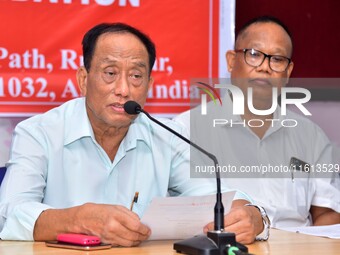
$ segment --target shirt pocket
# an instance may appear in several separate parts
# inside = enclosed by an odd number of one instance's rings
[[[133,204],[133,209],[132,211],[138,215],[140,219],[142,218],[145,212],[145,211],[150,204],[152,202],[148,200],[144,200],[143,198],[139,197],[137,202]]]

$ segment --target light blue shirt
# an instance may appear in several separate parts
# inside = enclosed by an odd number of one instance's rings
[[[86,111],[84,98],[78,98],[70,101],[44,114],[38,115],[19,123],[15,130],[11,152],[10,159],[7,165],[7,173],[1,186],[0,197],[0,231],[0,238],[6,240],[33,240],[33,231],[36,220],[43,211],[49,208],[68,208],[89,202],[122,205],[129,208],[135,192],[139,192],[138,202],[134,205],[133,210],[141,217],[147,206],[154,197],[171,195],[178,196],[212,194],[216,192],[216,184],[215,179],[190,179],[190,146],[171,133],[152,122],[143,115],[139,115],[132,123],[126,136],[121,143],[113,163],[95,139]],[[181,133],[185,133],[181,126],[170,120],[164,119],[163,123]],[[237,193],[237,198],[250,199],[241,193]]]

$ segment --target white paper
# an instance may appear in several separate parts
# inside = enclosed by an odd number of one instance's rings
[[[187,197],[169,197],[155,198],[144,214],[141,221],[150,227],[152,232],[149,240],[181,239],[189,238],[199,234],[203,234],[203,227],[208,223],[214,221],[214,208],[216,201],[216,194],[214,195]],[[235,191],[222,193],[222,198],[225,214],[230,210],[231,204],[235,194]]]
[[[315,236],[326,237],[336,239],[340,239],[340,224],[335,224],[335,225],[315,226],[297,227],[279,228],[279,229],[291,232],[301,233]]]

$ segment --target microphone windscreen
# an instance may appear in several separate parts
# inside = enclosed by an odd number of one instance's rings
[[[137,102],[133,101],[127,101],[124,105],[124,109],[126,113],[131,114],[138,114],[140,113],[142,108],[141,107]]]

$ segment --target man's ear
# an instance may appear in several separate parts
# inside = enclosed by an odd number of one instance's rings
[[[78,68],[76,75],[78,86],[80,90],[82,96],[86,96],[87,90],[87,72],[84,66],[82,66]]]
[[[235,61],[236,53],[234,50],[228,50],[226,53],[227,68],[229,73],[231,73],[234,66]]]

